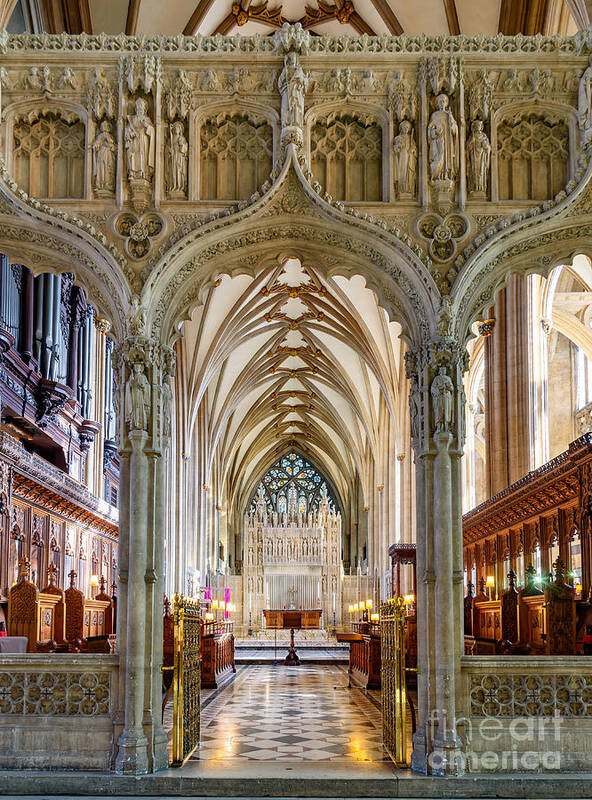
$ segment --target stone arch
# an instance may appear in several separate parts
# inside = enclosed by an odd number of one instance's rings
[[[112,337],[120,342],[127,333],[127,319],[131,306],[131,293],[126,270],[126,260],[113,245],[109,245],[105,236],[97,231],[93,226],[66,212],[57,211],[47,204],[28,197],[9,176],[3,166],[0,175],[0,250],[16,263],[23,264],[35,274],[43,272],[73,272],[76,280],[84,289],[90,302],[96,307],[98,312],[112,323]]]
[[[212,286],[219,274],[254,274],[266,260],[276,261],[280,252],[320,265],[327,275],[363,275],[367,286],[375,292],[379,303],[391,318],[401,322],[404,340],[416,344],[429,337],[436,324],[436,310],[439,305],[439,291],[424,262],[425,252],[397,229],[351,208],[347,214],[343,203],[335,202],[330,196],[320,197],[306,179],[292,146],[280,172],[248,201],[211,216],[203,225],[185,234],[152,269],[144,288],[142,300],[147,312],[147,328],[164,343],[174,342],[180,322],[187,318],[199,303],[205,289]]]
[[[471,334],[470,327],[491,306],[497,290],[503,286],[511,273],[538,273],[546,278],[554,267],[570,262],[578,254],[592,254],[592,230],[589,213],[592,170],[590,166],[585,176],[578,186],[568,185],[569,194],[565,191],[559,193],[554,200],[502,221],[497,228],[486,231],[478,248],[471,255],[467,252],[456,261],[460,269],[451,292],[451,297],[456,314],[456,330],[460,340],[467,341]]]

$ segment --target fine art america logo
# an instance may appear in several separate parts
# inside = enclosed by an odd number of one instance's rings
[[[553,716],[543,717],[520,717],[505,721],[496,717],[486,717],[478,721],[462,717],[457,719],[456,728],[462,741],[466,746],[459,755],[459,746],[452,735],[449,741],[443,741],[440,734],[442,717],[437,711],[431,715],[430,724],[434,749],[428,758],[431,773],[436,774],[449,771],[448,758],[455,758],[458,773],[501,772],[543,772],[561,770],[561,716],[556,710]]]

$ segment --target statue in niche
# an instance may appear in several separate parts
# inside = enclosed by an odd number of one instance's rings
[[[489,170],[491,153],[491,146],[488,138],[484,130],[484,124],[482,120],[477,119],[472,122],[471,129],[471,133],[467,142],[467,151],[468,179],[469,191],[475,195],[481,196],[485,196],[487,191]]]
[[[410,408],[410,416],[411,438],[416,440],[419,436],[420,432],[421,400],[421,394],[417,385],[416,381],[412,381],[412,388],[409,396]]]
[[[130,430],[147,430],[150,407],[150,385],[144,373],[144,365],[140,362],[133,363],[133,370],[128,380],[126,387],[126,419]]]
[[[415,192],[417,157],[417,148],[414,137],[412,125],[409,121],[405,120],[400,124],[399,132],[393,142],[394,156],[395,186],[399,197],[412,197]]]
[[[304,98],[309,86],[309,76],[305,74],[295,52],[289,52],[284,58],[284,67],[278,78],[278,86],[281,96],[281,118],[283,127],[303,127],[304,117]]]
[[[186,191],[187,179],[188,143],[184,133],[184,126],[182,122],[176,121],[170,127],[170,137],[168,146],[169,156],[169,194],[176,196],[184,196]]]
[[[580,78],[578,89],[578,112],[579,126],[587,134],[586,139],[592,134],[592,55],[589,60],[589,65]]]
[[[127,156],[127,164],[128,178],[133,180],[137,179],[150,180],[155,161],[155,128],[147,112],[147,101],[139,97],[135,102],[135,114],[128,116],[126,120],[124,139]]]
[[[432,398],[434,413],[435,432],[442,432],[449,431],[452,422],[454,386],[452,380],[448,375],[444,366],[441,366],[437,374],[433,379],[430,390]]]
[[[171,419],[172,393],[168,381],[164,381],[162,388],[162,434],[164,438],[169,439],[171,434]]]
[[[101,191],[110,191],[112,187],[114,160],[114,154],[116,147],[114,137],[112,136],[110,123],[104,119],[100,126],[100,131],[95,140],[92,146],[93,158],[93,169],[94,189]]]
[[[436,97],[436,110],[432,113],[428,127],[429,161],[431,180],[435,182],[444,182],[452,184],[456,179],[458,168],[458,126],[449,107],[449,99],[447,95],[442,93]]]

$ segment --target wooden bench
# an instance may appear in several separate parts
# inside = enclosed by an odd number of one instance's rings
[[[202,659],[201,666],[201,684],[203,688],[218,688],[221,680],[231,673],[236,673],[234,644],[233,623],[229,622],[223,623],[210,622],[212,623],[202,623],[201,648]]]

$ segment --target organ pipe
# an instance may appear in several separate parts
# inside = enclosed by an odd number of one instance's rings
[[[20,279],[21,269],[20,265],[10,265],[7,255],[0,255],[0,327],[7,331],[17,340],[19,335],[20,317]]]

